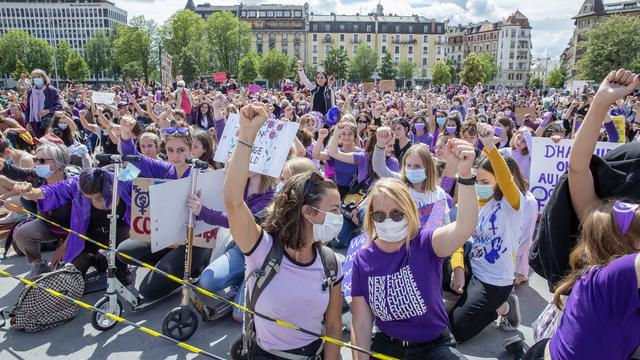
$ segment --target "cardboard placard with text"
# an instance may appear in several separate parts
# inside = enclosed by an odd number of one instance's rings
[[[91,95],[91,99],[93,103],[97,104],[108,105],[113,105],[115,96],[116,95],[115,93],[107,92],[100,92],[94,91]]]
[[[217,72],[213,74],[213,78],[214,82],[218,82],[220,83],[225,82],[227,81],[227,77],[225,72]]]
[[[533,119],[531,120],[535,120],[537,116],[536,117],[535,107],[521,107],[519,106],[515,108],[515,113],[516,119],[521,122],[526,114],[530,114]]]
[[[395,80],[381,80],[379,83],[379,87],[381,91],[386,92],[394,92],[396,88],[396,84]]]
[[[375,82],[365,82],[362,84],[362,88],[364,92],[370,92],[374,90],[376,85]]]
[[[151,226],[150,201],[149,190],[150,186],[170,181],[165,179],[139,178],[133,179],[132,187],[130,231],[130,238],[134,240],[139,240],[149,242],[151,241]]]

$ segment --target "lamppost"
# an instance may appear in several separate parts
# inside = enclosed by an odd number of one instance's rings
[[[59,88],[59,84],[58,82],[59,80],[57,66],[57,46],[58,42],[56,37],[55,41],[52,35],[53,24],[52,20],[51,9],[49,8],[47,12],[48,16],[49,32],[49,36],[51,40],[54,44],[53,49],[53,60],[55,79],[56,88]]]

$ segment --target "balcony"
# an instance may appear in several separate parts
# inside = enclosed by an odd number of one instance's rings
[[[413,38],[415,39],[406,40],[394,39],[392,39],[392,43],[395,44],[415,44],[417,43],[417,39]]]
[[[447,45],[447,43],[446,39],[441,39],[443,40],[436,40],[435,43],[437,45]]]
[[[323,42],[326,43],[332,43],[333,41],[333,40],[331,36],[326,36],[323,38]]]

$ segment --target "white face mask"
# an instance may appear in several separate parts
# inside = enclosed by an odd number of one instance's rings
[[[381,240],[389,242],[398,242],[403,240],[407,238],[408,234],[408,221],[406,215],[401,221],[397,222],[394,221],[390,218],[385,219],[382,223],[374,222],[375,229],[378,236]]]
[[[322,243],[326,243],[334,239],[340,232],[342,228],[343,224],[343,215],[330,212],[326,212],[321,210],[314,207],[314,209],[321,212],[325,214],[325,218],[323,224],[313,224],[313,235],[314,241],[321,241]]]

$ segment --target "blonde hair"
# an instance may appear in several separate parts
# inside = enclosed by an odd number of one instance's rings
[[[309,159],[305,157],[297,157],[289,160],[284,164],[283,173],[285,169],[289,171],[292,176],[303,173],[309,171],[313,171],[317,170],[315,164]]]
[[[522,126],[514,133],[510,140],[509,145],[511,149],[515,151],[515,139],[517,134],[523,134],[525,130],[529,130],[532,134],[534,130],[530,128],[525,126]],[[531,150],[527,147],[522,151],[522,155],[527,155],[529,154]]]
[[[361,141],[355,120],[352,122],[348,121],[344,122],[353,133],[354,135],[354,144],[352,144],[356,147],[360,145],[360,139]]]
[[[406,177],[406,161],[409,155],[415,155],[420,158],[427,176],[425,180],[422,182],[421,187],[422,191],[426,191],[431,192],[436,190],[436,178],[437,174],[433,157],[427,145],[422,143],[418,143],[411,146],[406,152],[403,158],[400,174],[400,179],[406,184],[412,185],[411,184]]]
[[[409,250],[409,241],[417,235],[420,228],[416,204],[407,187],[404,183],[397,179],[383,178],[374,183],[371,187],[367,195],[368,201],[368,206],[364,218],[364,228],[370,240],[374,239],[376,235],[374,223],[372,216],[374,209],[374,198],[382,196],[387,196],[396,204],[401,212],[404,213],[408,221],[408,228],[406,244]]]
[[[343,115],[340,120],[339,122],[345,122],[352,123],[355,125],[357,124],[356,119],[354,115],[350,113],[346,113],[348,114]]]
[[[50,79],[49,77],[44,70],[38,69],[34,69],[31,73],[31,75],[32,79],[34,75],[37,75],[43,78],[44,82],[44,85],[49,86],[50,84]]]

